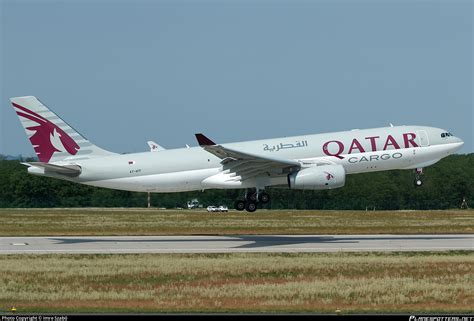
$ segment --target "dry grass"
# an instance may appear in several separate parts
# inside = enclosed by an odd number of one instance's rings
[[[139,312],[184,312],[197,311],[220,312],[236,311],[253,312],[333,312],[340,308],[343,313],[358,312],[474,312],[472,302],[474,302],[473,252],[445,252],[441,253],[327,253],[305,254],[273,254],[261,253],[245,254],[87,255],[0,255],[0,306],[7,307],[13,305],[21,312],[78,312],[104,311]]]
[[[0,209],[0,236],[36,236],[43,235],[54,236],[63,235],[178,235],[201,234],[387,234],[474,233],[474,210],[418,211],[332,211],[286,210],[260,211],[250,214],[245,212],[213,213],[191,210],[103,209]]]

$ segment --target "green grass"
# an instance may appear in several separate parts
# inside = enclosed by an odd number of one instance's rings
[[[393,312],[403,313],[428,312],[450,313],[455,312],[474,313],[474,279],[473,275],[474,255],[472,251],[450,252],[396,253],[327,253],[283,254],[256,253],[218,254],[182,254],[94,255],[0,255],[0,306],[4,309],[14,305],[20,312],[299,312],[311,312],[334,313],[338,308],[344,313],[370,313]]]
[[[153,235],[236,234],[387,234],[474,233],[474,210],[414,211],[325,211],[301,210],[277,210],[269,211],[263,210],[252,213],[232,211],[228,213],[208,213],[202,210],[111,209],[0,209],[0,236],[51,236],[82,235],[86,236],[97,235]]]

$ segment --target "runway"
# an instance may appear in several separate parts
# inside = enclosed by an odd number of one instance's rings
[[[49,237],[0,237],[0,254],[20,254],[33,253],[37,254],[56,253],[96,254],[121,253],[220,253],[243,252],[327,252],[350,251],[436,251],[459,250],[474,250],[474,234],[457,234],[455,235],[249,235],[227,236],[122,236],[70,237],[53,236]]]

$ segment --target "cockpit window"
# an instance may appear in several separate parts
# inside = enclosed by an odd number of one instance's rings
[[[448,132],[444,133],[441,133],[441,137],[443,138],[447,137],[454,136],[452,133]]]

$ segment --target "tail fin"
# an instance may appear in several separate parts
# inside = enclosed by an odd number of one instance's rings
[[[165,148],[153,141],[147,141],[148,144],[150,148],[150,151],[153,152],[161,151],[165,150]]]
[[[15,97],[10,99],[15,110],[40,161],[45,163],[52,162],[73,160],[107,156],[113,154],[94,145],[76,131],[39,101],[35,96],[26,96],[24,97]]]

